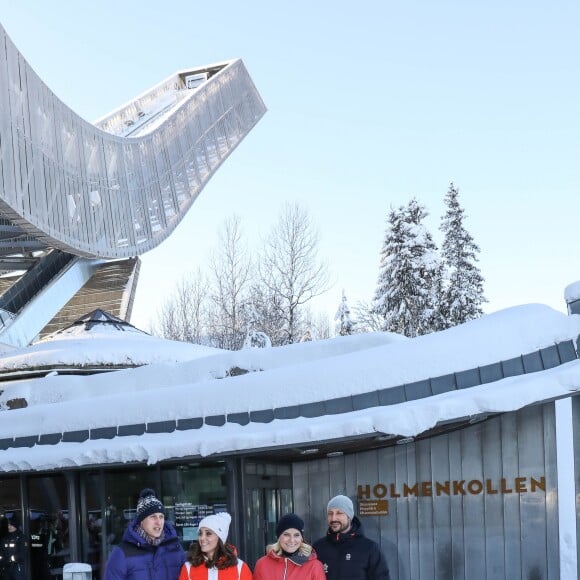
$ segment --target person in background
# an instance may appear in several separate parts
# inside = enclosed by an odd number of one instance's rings
[[[317,558],[314,550],[304,539],[304,521],[294,513],[290,513],[281,517],[276,526],[277,542],[267,548],[267,554],[257,561],[254,571],[254,580],[325,580],[325,575],[322,564]]]
[[[354,507],[352,501],[347,496],[337,495],[330,500],[327,505],[327,514],[328,528],[326,536],[316,541],[313,545],[319,559],[323,564],[327,580],[389,580],[389,573],[386,560],[377,543],[365,537],[363,531],[361,523],[354,513]]]
[[[0,558],[3,573],[2,578],[5,580],[27,580],[25,566],[27,543],[25,536],[19,528],[19,523],[18,516],[13,513],[6,517],[7,521],[7,528],[0,541]]]
[[[237,557],[237,552],[234,546],[226,543],[231,519],[230,514],[223,512],[204,517],[200,522],[198,530],[198,540],[192,543],[187,555],[187,559],[180,572],[179,580],[252,580],[252,573],[247,564]]]
[[[143,489],[137,503],[136,515],[126,528],[121,543],[114,548],[107,562],[104,580],[176,580],[185,558],[185,554],[182,548],[175,530],[165,519],[165,508],[152,489]]]
[[[48,522],[45,516],[41,515],[30,523],[31,528],[30,541],[31,567],[31,577],[35,580],[50,580],[51,576],[50,571],[48,555],[48,539],[49,535],[48,528]]]

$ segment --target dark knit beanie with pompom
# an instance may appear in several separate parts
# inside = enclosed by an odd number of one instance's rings
[[[151,489],[147,488],[141,491],[137,504],[136,515],[136,521],[140,523],[144,519],[149,516],[156,513],[161,513],[165,515],[165,508],[159,499],[155,495],[155,491]]]

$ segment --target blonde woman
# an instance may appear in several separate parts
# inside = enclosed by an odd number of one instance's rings
[[[253,580],[326,580],[325,572],[312,547],[304,541],[303,533],[304,529],[304,521],[294,513],[283,515],[276,526],[277,542],[268,548],[267,555],[259,559],[255,566]]]

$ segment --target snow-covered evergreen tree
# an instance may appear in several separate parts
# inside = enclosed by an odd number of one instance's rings
[[[255,348],[270,348],[272,345],[271,341],[267,334],[263,332],[255,330],[250,330],[246,337],[242,349]]]
[[[308,342],[316,340],[316,337],[314,332],[311,326],[307,325],[303,334],[301,337],[300,341],[301,343]]]
[[[388,225],[381,253],[380,270],[374,300],[374,312],[384,318],[383,329],[411,337],[430,332],[438,329],[438,311],[436,306],[440,298],[442,271],[442,264],[432,237],[423,222],[427,214],[426,208],[413,197],[405,208],[391,209],[388,218]]]
[[[393,327],[390,323],[395,306],[400,304],[405,298],[400,294],[397,282],[400,276],[402,257],[401,258],[403,243],[402,208],[396,209],[391,207],[387,219],[387,226],[382,248],[380,254],[379,274],[373,302],[373,312],[382,319],[382,330]],[[400,327],[405,327],[405,321],[401,321]],[[398,309],[403,311],[407,309]]]
[[[354,333],[354,329],[355,323],[351,320],[350,313],[350,309],[347,302],[346,296],[343,289],[342,299],[334,318],[336,322],[336,333],[342,336],[350,335]]]
[[[447,273],[447,282],[441,306],[441,312],[446,322],[446,327],[454,326],[479,317],[483,314],[481,306],[486,301],[483,290],[484,279],[477,265],[479,249],[471,236],[464,226],[465,213],[458,200],[459,190],[451,183],[444,200],[447,210],[441,221],[440,229],[444,236],[442,244],[442,256]]]
[[[257,330],[257,325],[259,320],[259,316],[254,305],[249,301],[244,308],[248,321],[248,330],[242,347],[243,349],[254,348],[271,348],[272,343],[269,337],[265,332]]]

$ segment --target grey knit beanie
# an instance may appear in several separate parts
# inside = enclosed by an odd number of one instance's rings
[[[351,521],[354,516],[354,510],[353,503],[350,498],[344,495],[338,495],[330,499],[327,506],[327,511],[332,509],[336,509],[340,510],[346,514]]]

